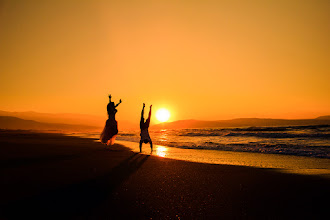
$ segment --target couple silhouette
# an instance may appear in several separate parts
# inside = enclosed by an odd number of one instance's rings
[[[118,124],[115,118],[116,112],[117,114],[117,109],[116,109],[122,102],[121,98],[119,101],[116,105],[111,100],[112,96],[110,94],[109,96],[109,102],[107,106],[108,119],[107,120],[104,128],[100,136],[100,139],[101,143],[108,145],[113,145],[115,140],[118,133]],[[149,133],[148,129],[150,124],[151,117],[151,113],[152,105],[150,105],[149,115],[148,116],[147,120],[144,120],[144,115],[145,103],[143,103],[143,106],[141,114],[140,125],[140,134],[141,140],[140,138],[139,147],[141,153],[142,151],[142,145],[143,143],[147,144],[148,143],[150,144],[151,152],[153,151],[153,146]]]

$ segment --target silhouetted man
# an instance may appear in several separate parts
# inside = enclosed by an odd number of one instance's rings
[[[153,147],[151,139],[149,135],[148,129],[150,124],[151,112],[152,105],[150,105],[149,115],[146,121],[144,121],[144,113],[145,103],[143,103],[143,106],[141,114],[140,127],[141,132],[140,134],[141,138],[139,146],[140,148],[140,152],[142,152],[142,143],[146,143],[144,144],[150,143],[151,151],[153,150]]]

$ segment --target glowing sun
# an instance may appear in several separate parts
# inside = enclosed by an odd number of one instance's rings
[[[161,122],[165,122],[168,121],[168,120],[170,116],[170,112],[166,109],[162,108],[163,109],[159,109],[156,113],[156,116],[157,120]]]

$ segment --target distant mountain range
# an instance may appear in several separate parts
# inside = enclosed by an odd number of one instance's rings
[[[326,116],[322,116],[315,118],[318,120],[330,120],[330,115]]]
[[[21,119],[16,117],[8,116],[0,116],[0,129],[11,129],[32,130],[39,130],[56,131],[69,132],[67,131],[76,132],[98,131],[100,131],[100,127],[84,125],[63,124],[59,123],[50,123],[38,122],[33,120],[29,120]]]
[[[36,127],[39,122],[38,127],[42,128],[41,130],[48,130],[45,128],[55,129],[53,128],[58,128],[58,130],[63,130],[63,128],[69,129],[73,128],[86,130],[88,128],[92,129],[92,130],[97,128],[98,130],[102,129],[105,124],[107,117],[84,114],[60,113],[57,114],[53,113],[42,113],[30,111],[24,112],[17,112],[1,111],[0,109],[0,116],[14,117],[16,118],[26,120],[24,121],[20,121],[12,119],[4,119],[3,117],[1,122],[0,120],[0,129],[4,128],[4,124],[6,120],[6,126],[13,127],[10,129],[15,129],[15,125],[19,129],[23,129],[22,127],[29,129],[28,123],[30,125],[31,129]],[[134,124],[127,121],[121,120],[119,127],[121,129],[138,129],[138,122]],[[8,124],[8,120],[12,120],[12,125]],[[42,125],[41,123],[47,123]]]
[[[0,129],[13,129],[36,130],[76,131],[99,131],[103,128],[106,119],[105,117],[82,114],[55,114],[31,112],[14,112],[0,111]],[[295,120],[287,119],[276,119],[254,118],[241,118],[229,120],[204,121],[200,120],[182,120],[152,125],[149,129],[171,129],[194,128],[208,128],[231,127],[271,126],[293,126],[316,125],[330,125],[330,116],[322,116],[314,119],[299,119]],[[138,130],[139,127],[138,123],[132,123],[120,120],[119,123],[119,130]]]
[[[313,119],[299,119],[295,120],[289,119],[277,119],[255,118],[241,118],[229,120],[206,121],[196,120],[181,120],[172,122],[168,122],[159,124],[152,126],[152,129],[172,129],[195,128],[209,128],[232,127],[240,127],[263,126],[294,126],[317,125],[330,125],[330,116],[323,116]]]
[[[105,117],[83,114],[61,113],[56,114],[52,113],[42,113],[30,111],[24,112],[17,112],[1,111],[0,109],[0,116],[10,116],[19,118],[27,120],[33,120],[39,122],[50,123],[71,124],[81,125],[96,126],[103,126],[105,122],[106,118]]]

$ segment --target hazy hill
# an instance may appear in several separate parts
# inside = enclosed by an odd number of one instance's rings
[[[264,126],[290,126],[317,125],[330,124],[329,116],[323,116],[315,119],[299,119],[295,120],[283,119],[274,119],[252,118],[243,118],[228,120],[207,121],[193,120],[182,120],[173,122],[163,123],[152,126],[152,129],[171,129],[194,128],[210,128],[225,127],[229,127]]]
[[[24,112],[17,112],[1,111],[0,109],[0,116],[10,116],[19,118],[27,120],[32,120],[40,122],[51,123],[75,124],[80,125],[99,126],[103,126],[106,118],[104,117],[91,115],[83,114],[60,113],[58,114],[46,113],[42,113],[30,111]]]
[[[12,129],[33,130],[38,130],[69,131],[81,132],[88,131],[100,131],[100,127],[91,126],[83,125],[74,125],[55,123],[47,123],[39,122],[31,120],[20,119],[20,118],[8,116],[0,116],[0,129]]]
[[[78,127],[84,126],[91,127],[89,126],[102,128],[105,124],[107,116],[99,116],[83,114],[61,113],[62,114],[46,113],[42,113],[30,111],[24,112],[17,112],[1,111],[0,109],[0,116],[8,116],[26,120],[32,120],[36,122],[49,123],[63,124],[70,125],[79,125]],[[118,124],[119,129],[123,130],[139,129],[139,122],[133,123],[124,120],[120,120]]]
[[[316,119],[321,120],[330,120],[330,115],[326,115],[328,116],[321,116],[316,118]]]

